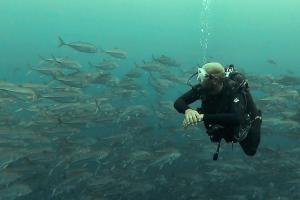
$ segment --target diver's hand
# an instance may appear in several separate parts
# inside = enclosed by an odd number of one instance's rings
[[[199,114],[196,110],[191,109],[187,109],[185,112],[185,118],[183,122],[183,126],[186,127],[192,124],[196,124],[201,121],[203,120],[203,116],[204,116],[203,114]]]

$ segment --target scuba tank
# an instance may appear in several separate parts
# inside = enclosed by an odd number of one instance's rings
[[[239,127],[238,133],[238,138],[235,137],[235,141],[232,141],[232,146],[234,142],[240,142],[246,139],[247,135],[253,133],[251,132],[256,132],[260,131],[261,125],[261,112],[256,106],[254,102],[251,94],[249,88],[248,82],[245,76],[241,73],[235,70],[234,64],[231,64],[227,67],[225,67],[225,76],[231,80],[235,83],[233,88],[234,92],[240,92],[244,95],[246,105],[245,110],[245,123]],[[207,129],[207,132],[212,142],[218,142],[217,149],[213,156],[213,160],[217,160],[221,143],[223,137],[221,131],[224,127],[217,125],[212,125],[211,129]],[[201,85],[201,83],[193,86],[190,82],[191,79],[198,74],[197,80],[199,76],[199,70],[201,74],[200,66],[197,72],[191,75],[188,80],[187,83],[193,90],[197,90],[201,92],[200,90],[204,90]]]

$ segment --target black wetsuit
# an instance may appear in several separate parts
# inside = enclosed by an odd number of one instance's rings
[[[181,96],[175,101],[174,106],[176,110],[180,113],[185,113],[186,109],[190,108],[189,105],[197,100],[202,100],[202,107],[197,109],[198,112],[204,114],[203,122],[207,130],[207,132],[210,136],[215,135],[221,136],[223,138],[228,142],[232,141],[236,142],[234,135],[247,123],[246,119],[247,111],[247,103],[253,104],[254,110],[252,114],[252,119],[259,114],[253,102],[252,98],[250,94],[251,102],[247,102],[247,100],[242,92],[236,92],[236,86],[235,82],[229,79],[225,79],[224,82],[222,91],[216,95],[207,95],[205,91],[201,87],[201,85],[197,85],[192,89],[187,92]],[[255,154],[260,141],[260,131],[250,131],[247,136],[240,144],[244,151],[248,155],[253,155]],[[212,128],[218,125],[223,126],[222,127],[217,133],[211,132]],[[259,130],[260,128],[260,123],[259,125]]]

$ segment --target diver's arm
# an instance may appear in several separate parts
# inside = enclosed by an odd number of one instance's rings
[[[239,125],[241,121],[241,120],[238,114],[228,113],[221,113],[219,114],[204,114],[203,121],[206,121],[210,123],[224,125]]]
[[[174,108],[180,113],[185,113],[186,110],[191,108],[188,105],[194,102],[200,98],[200,85],[198,85],[194,88],[192,89],[187,92],[181,96],[176,100],[174,104]]]
[[[245,107],[245,102],[244,98],[242,94],[237,94],[234,99],[231,105],[231,108],[230,113],[226,113],[210,114],[206,114],[204,113],[203,121],[214,124],[218,124],[226,126],[229,125],[237,125],[241,124],[244,119]]]

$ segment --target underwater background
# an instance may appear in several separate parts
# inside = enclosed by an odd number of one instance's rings
[[[228,199],[232,200],[257,199],[300,199],[299,142],[300,118],[299,100],[300,70],[299,65],[300,1],[294,0],[188,0],[184,1],[172,0],[72,0],[1,0],[0,5],[0,80],[0,199],[87,199]],[[184,115],[178,113],[173,107],[174,100],[191,88],[185,83],[196,70],[198,66],[212,61],[221,63],[225,66],[232,64],[248,78],[251,91],[258,106],[263,112],[262,138],[257,154],[252,157],[246,156],[238,144],[222,144],[219,161],[212,160],[216,145],[209,140],[202,125],[185,129],[181,128]],[[92,53],[72,48],[72,42],[88,45],[90,49],[97,48],[97,52]],[[66,43],[59,48],[59,36]],[[191,105],[200,107],[199,101]]]

